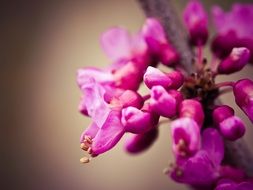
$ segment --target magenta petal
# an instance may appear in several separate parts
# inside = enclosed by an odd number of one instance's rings
[[[117,27],[110,29],[102,34],[100,41],[103,49],[109,58],[114,62],[118,61],[121,59],[125,58],[129,58],[131,55],[131,37],[127,30],[126,30],[122,28]]]
[[[156,139],[158,135],[158,129],[156,128],[154,128],[149,131],[145,133],[141,134],[134,134],[132,135],[126,140],[125,145],[125,150],[129,153],[134,154],[142,152],[149,148],[154,142]]]
[[[93,141],[91,146],[92,152],[92,154],[97,155],[98,155],[107,151],[114,147],[121,138],[123,135],[125,131],[124,127],[121,123],[120,119],[121,113],[120,111],[111,111],[108,117],[102,126],[98,131],[96,135],[92,140]]]
[[[221,162],[224,156],[224,144],[223,140],[221,136],[217,130],[213,128],[208,128],[204,130],[202,134],[202,149],[206,151],[208,154],[208,155],[215,165],[219,165]]]
[[[129,132],[137,134],[144,133],[148,131],[153,127],[156,125],[156,124],[151,114],[152,113],[142,111],[134,107],[129,107],[122,109],[122,116],[121,120],[123,125],[125,126],[127,132]]]
[[[176,120],[171,123],[171,133],[173,141],[172,145],[173,151],[177,156],[188,156],[194,154],[200,147],[200,129],[198,125],[193,119],[187,118],[181,118]]]
[[[92,120],[100,127],[102,126],[108,116],[110,109],[104,99],[105,90],[101,85],[97,83],[93,80],[94,81],[90,81],[90,82],[83,85],[81,90],[83,91],[85,100],[85,105],[87,109],[89,116],[91,116]]]
[[[175,116],[175,115],[177,112],[177,100],[170,94],[161,86],[154,86],[153,88],[152,86],[151,93],[150,106],[152,110],[153,111],[159,115],[170,118],[171,117]]]

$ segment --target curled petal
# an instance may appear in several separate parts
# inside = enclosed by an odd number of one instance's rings
[[[151,93],[150,106],[153,111],[159,115],[170,118],[171,117],[175,116],[177,112],[177,100],[170,94],[161,86],[154,86],[153,88],[152,86]]]
[[[149,148],[154,142],[158,135],[158,129],[156,128],[154,128],[149,131],[145,133],[141,134],[133,134],[126,140],[125,145],[125,150],[129,153],[134,154],[142,152]]]
[[[193,119],[187,118],[181,118],[176,120],[171,123],[171,130],[173,142],[173,152],[178,156],[188,156],[193,154],[200,149],[200,129],[198,125]]]

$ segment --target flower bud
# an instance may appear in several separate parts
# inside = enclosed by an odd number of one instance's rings
[[[158,129],[156,128],[154,128],[143,134],[132,134],[126,141],[124,146],[126,151],[129,153],[134,154],[139,153],[145,150],[151,146],[154,142],[156,139],[158,135]]]
[[[196,100],[191,99],[187,99],[183,101],[182,102],[179,107],[179,111],[180,117],[187,117],[191,118],[197,122],[200,127],[203,125],[204,119],[204,114],[202,106],[200,102]]]
[[[154,86],[160,85],[167,89],[177,89],[182,86],[182,85],[184,81],[184,76],[180,73],[182,72],[174,71],[173,71],[169,73],[165,73],[156,68],[149,66],[146,71],[144,75],[144,83],[145,83],[147,87],[151,89]]]
[[[169,77],[164,73],[158,69],[153,67],[149,66],[146,71],[144,75],[144,83],[145,83],[147,87],[151,89],[154,85],[155,86],[159,85],[165,88],[171,86],[172,82],[171,78]]]
[[[189,32],[190,37],[190,41],[191,41],[193,45],[204,45],[206,42],[208,37],[207,20],[207,16],[203,7],[200,2],[196,0],[193,0],[189,2],[184,11],[184,21],[187,28]]]
[[[152,86],[151,93],[150,106],[152,110],[153,111],[159,115],[170,118],[175,116],[177,112],[177,99],[170,94],[161,86],[154,86],[153,88]]]
[[[242,137],[244,135],[245,131],[245,127],[242,121],[239,117],[235,116],[234,115],[234,111],[231,107],[224,105],[217,108],[213,111],[213,119],[215,123],[218,127],[220,131],[221,134],[226,138],[233,141],[238,139]]]
[[[176,120],[171,123],[171,130],[173,141],[173,152],[178,156],[187,156],[191,155],[197,151],[200,147],[200,129],[198,125],[193,119],[189,118],[181,118]]]
[[[252,81],[248,79],[243,79],[236,82],[233,88],[234,96],[235,96],[235,100],[237,104],[244,112],[249,118],[251,121],[252,123],[253,121],[253,81]]]
[[[250,52],[247,48],[243,47],[239,48],[233,48],[233,49],[229,56],[219,64],[218,68],[218,72],[222,74],[230,74],[239,71],[248,63],[250,56]]]

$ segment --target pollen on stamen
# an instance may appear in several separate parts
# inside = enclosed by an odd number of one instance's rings
[[[86,164],[84,163],[89,163],[91,159],[87,157],[83,157],[80,159],[80,163]]]
[[[89,147],[86,143],[81,143],[80,146],[81,149],[85,151],[87,151]]]

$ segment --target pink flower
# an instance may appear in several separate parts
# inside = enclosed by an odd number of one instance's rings
[[[101,39],[101,45],[106,54],[111,60],[114,63],[116,63],[132,61],[136,62],[136,65],[145,63],[147,60],[147,50],[148,48],[146,43],[144,39],[141,34],[131,35],[129,34],[127,30],[126,30],[122,28],[116,27],[110,29],[102,34]]]
[[[204,9],[199,1],[195,0],[191,0],[187,5],[184,11],[184,21],[190,36],[190,40],[192,43],[193,44],[197,46],[200,45],[204,45],[206,42],[208,37],[207,20],[207,16]]]
[[[179,61],[179,57],[175,50],[169,43],[167,39],[163,29],[159,21],[153,18],[148,18],[143,26],[142,30],[142,34],[144,37],[148,45],[149,50],[153,57],[157,59],[166,65],[171,65],[176,63]]]
[[[242,109],[252,122],[253,122],[253,81],[252,81],[248,79],[243,79],[238,81],[237,81],[234,86],[233,90],[235,98],[235,100],[238,106]]]
[[[239,3],[233,5],[231,11],[225,13],[220,7],[216,6],[212,8],[213,19],[216,29],[218,33],[213,42],[212,48],[216,55],[222,58],[226,57],[231,51],[235,47],[246,47],[250,50],[251,54],[250,61],[251,63],[253,60],[253,28],[250,24],[253,18],[253,5],[249,4],[237,4]]]
[[[248,63],[250,56],[250,51],[246,48],[243,47],[239,48],[233,48],[232,51],[228,57],[219,64],[218,68],[218,72],[222,74],[230,74],[239,71]]]
[[[223,141],[217,130],[210,128],[203,130],[202,139],[202,147],[196,154],[189,158],[185,159],[177,159],[177,165],[173,171],[170,175],[174,180],[181,183],[186,183],[198,187],[202,187],[202,189],[206,189],[212,185],[220,176],[219,172],[220,164],[224,156],[224,146]]]

